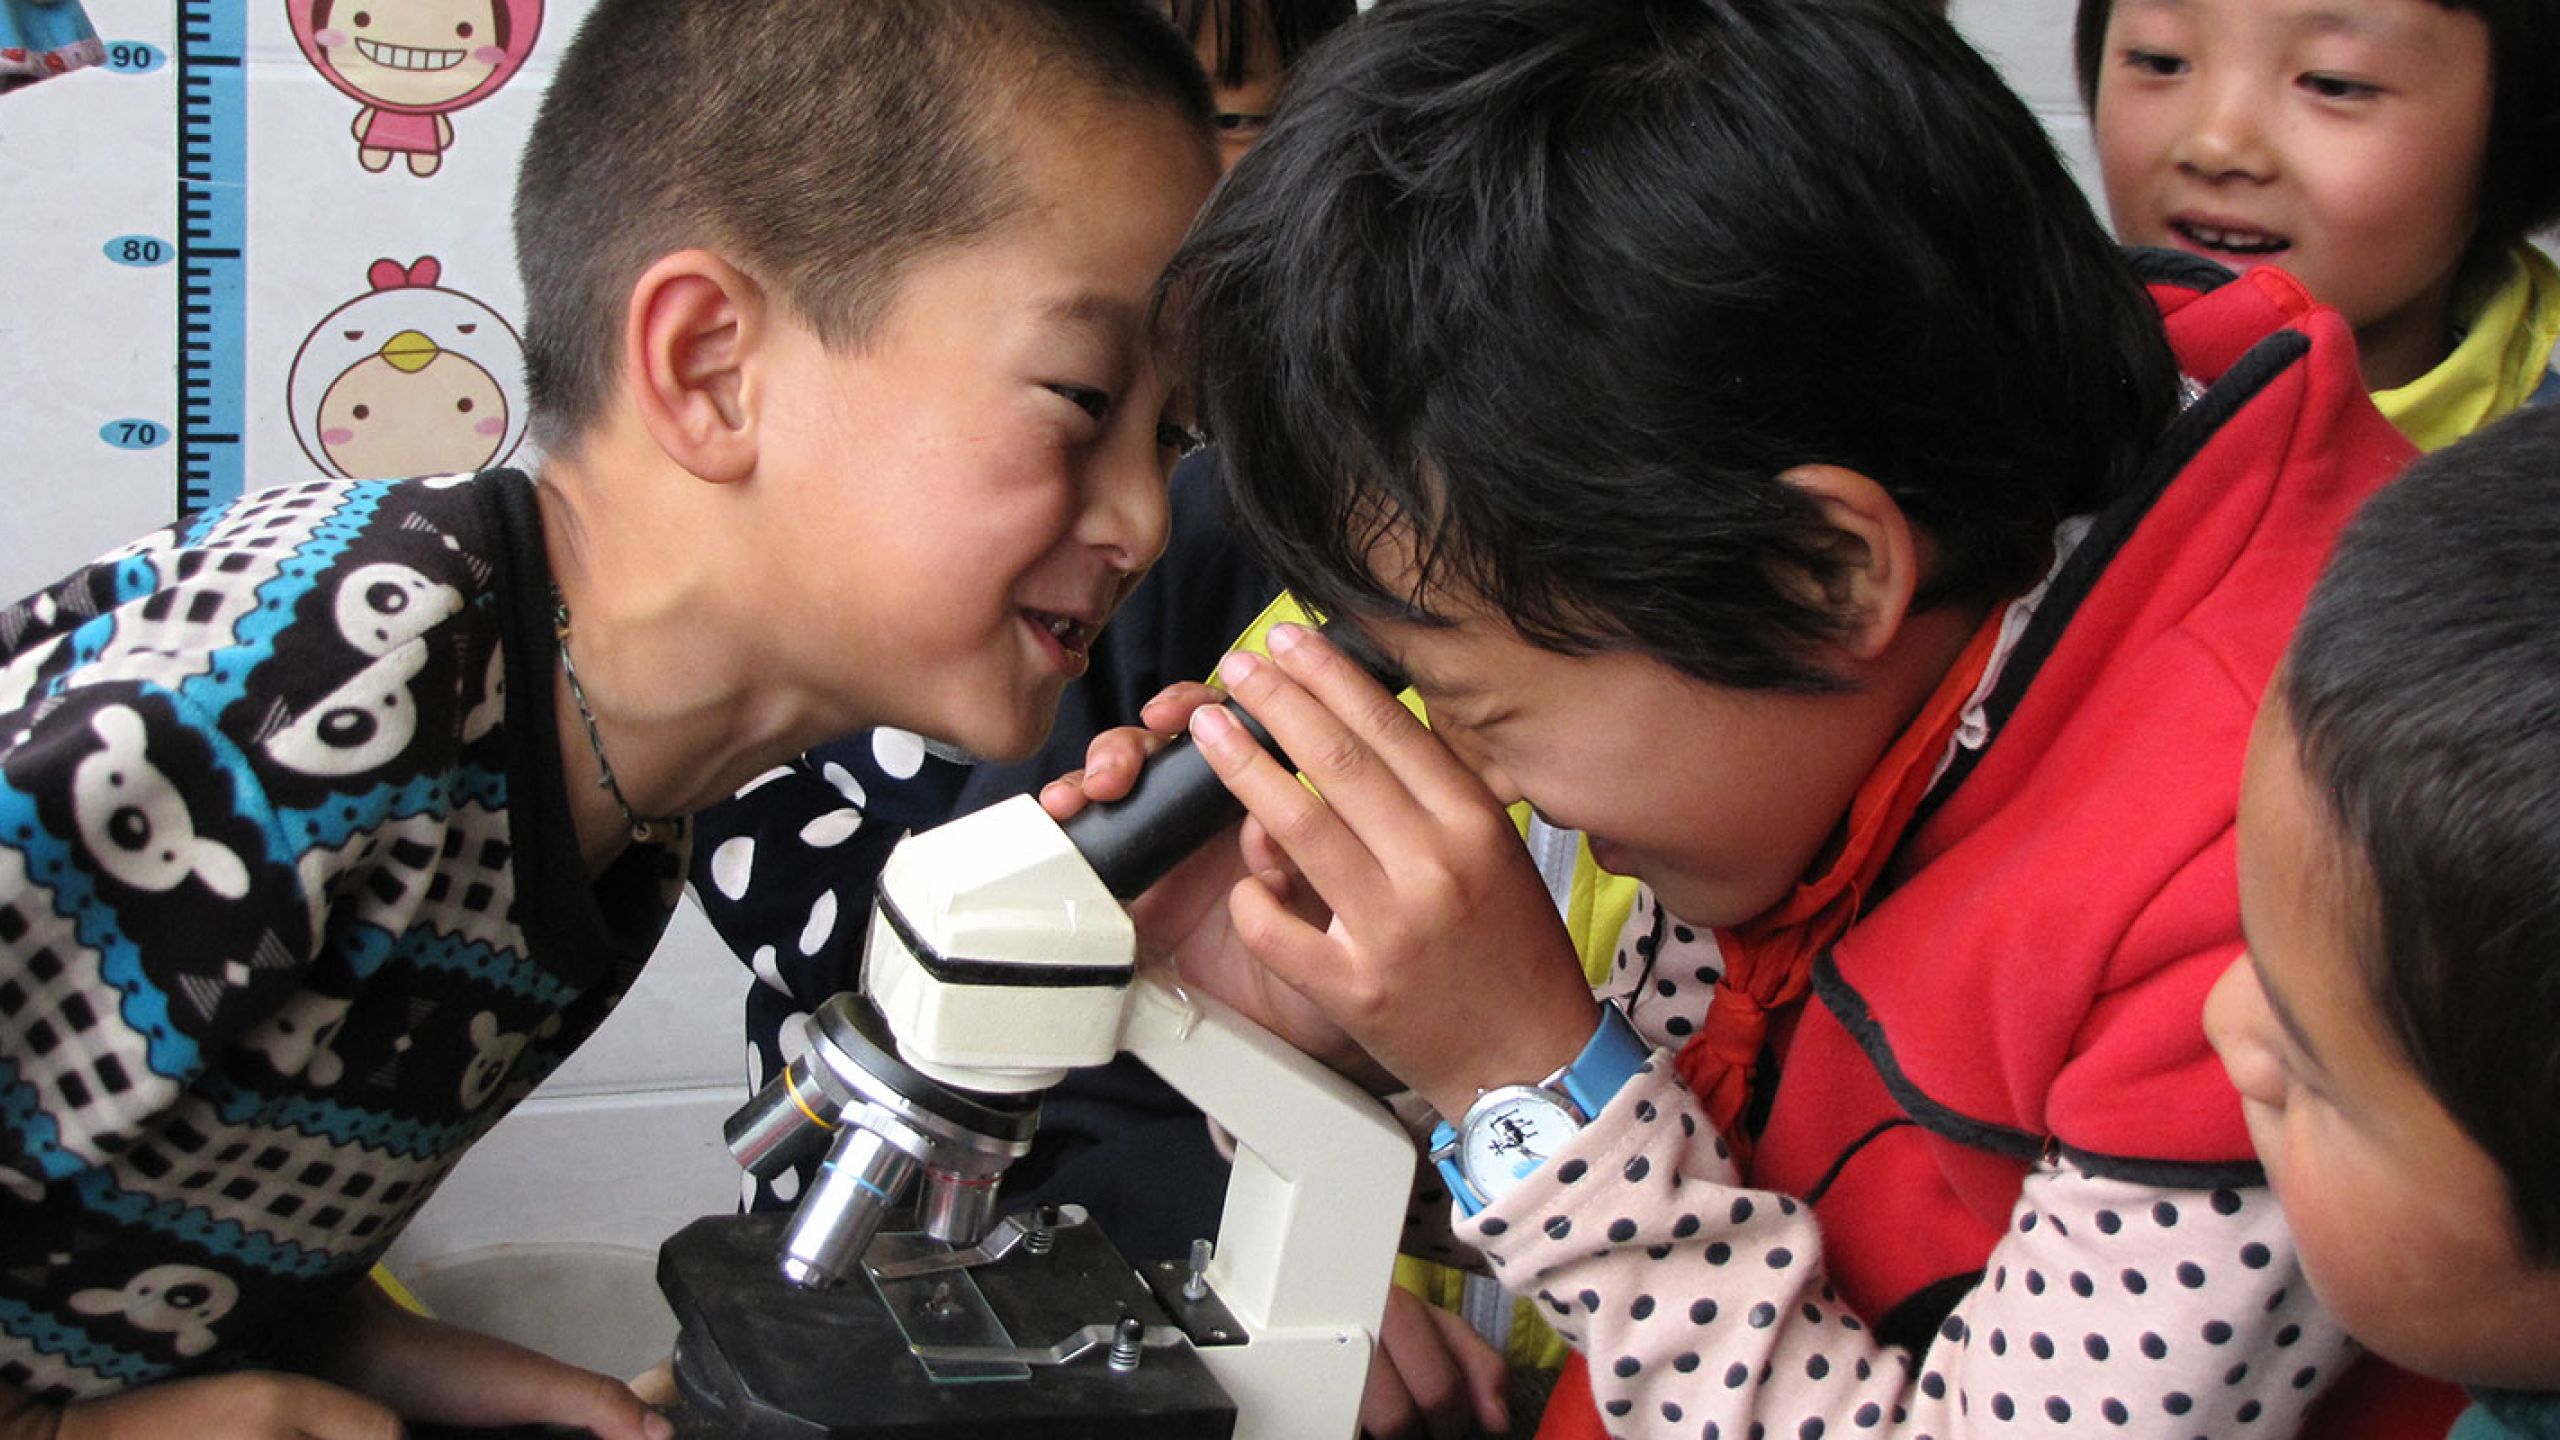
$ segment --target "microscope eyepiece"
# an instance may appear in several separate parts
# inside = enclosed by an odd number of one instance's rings
[[[1062,830],[1114,896],[1125,901],[1141,893],[1242,814],[1242,808],[1187,735],[1178,737],[1148,760],[1124,798],[1088,806],[1061,825]],[[1286,765],[1287,758],[1262,724],[1231,699],[1226,708],[1267,751]]]
[[[1062,829],[1116,898],[1134,898],[1242,814],[1242,809],[1186,735],[1177,737],[1143,765],[1128,795],[1119,800],[1091,805],[1064,823]],[[1405,689],[1405,682],[1387,667],[1377,647],[1356,631],[1330,624],[1321,629],[1328,639],[1391,691]],[[1294,769],[1287,755],[1262,724],[1231,697],[1224,705],[1271,757]]]

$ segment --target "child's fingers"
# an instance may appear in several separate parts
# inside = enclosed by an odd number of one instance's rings
[[[435,1419],[464,1426],[531,1424],[555,1426],[609,1440],[672,1440],[673,1424],[655,1411],[623,1380],[474,1335],[451,1351],[458,1368],[467,1364],[469,1387],[437,1398]]]
[[[627,1384],[601,1373],[580,1371],[562,1376],[552,1390],[552,1401],[544,1418],[549,1423],[587,1432],[602,1440],[673,1440],[673,1424],[646,1404]]]
[[[1238,843],[1248,870],[1255,873],[1278,872],[1285,876],[1295,876],[1295,864],[1259,822],[1248,817],[1240,824]]]
[[[1064,821],[1087,801],[1108,802],[1127,796],[1145,762],[1183,730],[1190,714],[1205,705],[1224,701],[1225,693],[1205,684],[1186,682],[1165,688],[1140,710],[1146,726],[1123,726],[1104,731],[1089,742],[1085,767],[1044,787],[1041,800],[1053,817]],[[1075,795],[1059,789],[1053,799],[1051,791],[1072,781]]]
[[[1222,660],[1221,672],[1238,700],[1269,732],[1321,798],[1315,801],[1373,855],[1407,855],[1429,845],[1430,815],[1406,788],[1404,779],[1362,732],[1365,727],[1337,713],[1272,659],[1235,651]],[[1240,789],[1236,793],[1294,856],[1318,887],[1332,893],[1314,858],[1300,851],[1301,836],[1280,822],[1312,820],[1314,812],[1299,804],[1267,813]],[[1399,710],[1392,698],[1371,688],[1374,699]],[[1287,799],[1274,791],[1274,803]]]
[[[1051,818],[1062,823],[1081,811],[1088,799],[1083,783],[1085,772],[1079,769],[1045,784],[1037,794],[1038,801]]]
[[[1481,809],[1489,798],[1480,779],[1393,694],[1316,630],[1285,624],[1273,627],[1269,640],[1273,660],[1365,744],[1378,754],[1406,791],[1434,813],[1448,814],[1454,808]]]
[[[1179,733],[1191,713],[1202,705],[1224,701],[1226,694],[1213,686],[1200,682],[1179,682],[1166,688],[1144,703],[1140,711],[1140,719],[1149,728],[1163,734]]]
[[[1105,802],[1124,798],[1135,784],[1138,772],[1150,757],[1168,743],[1168,737],[1143,728],[1123,726],[1105,730],[1089,742],[1084,769],[1072,777],[1089,800]]]
[[[1480,1430],[1494,1434],[1507,1434],[1511,1428],[1507,1396],[1509,1369],[1507,1358],[1478,1334],[1461,1314],[1429,1306],[1428,1317],[1439,1327],[1451,1356],[1463,1374],[1463,1384]]]
[[[1282,1040],[1364,1087],[1381,1093],[1400,1084],[1393,1064],[1369,1048],[1362,1029],[1380,1013],[1380,993],[1333,947],[1325,930],[1274,890],[1272,876],[1265,874],[1237,883],[1228,894],[1228,918],[1235,935],[1252,957],[1252,1013]]]
[[[1280,893],[1288,888],[1276,871],[1231,879],[1217,895],[1219,940],[1210,946],[1187,946],[1177,954],[1176,974],[1184,981],[1222,1000],[1286,1043],[1358,1083],[1380,1089],[1392,1083],[1392,1077],[1326,1010],[1322,1002],[1288,977],[1310,964],[1309,949],[1320,944],[1320,920],[1310,920],[1300,904]],[[1288,954],[1277,965],[1269,962],[1256,951],[1247,929]]]
[[[1310,792],[1288,769],[1270,758],[1225,707],[1205,707],[1191,716],[1191,734],[1210,766],[1275,845],[1337,909],[1352,908],[1383,890],[1384,877],[1372,845],[1346,827],[1326,799]],[[1277,737],[1285,727],[1264,720]]]
[[[1255,960],[1271,975],[1330,1013],[1327,1001],[1340,962],[1331,951],[1325,932],[1289,904],[1289,886],[1282,871],[1259,871],[1234,884],[1229,897],[1230,924]]]
[[[672,1371],[674,1357],[670,1356],[638,1374],[627,1379],[625,1383],[644,1404],[653,1407],[667,1407],[678,1403],[680,1396]]]
[[[1369,1375],[1360,1404],[1359,1420],[1361,1440],[1409,1440],[1423,1433],[1421,1415],[1391,1357],[1383,1348],[1373,1353]]]
[[[1421,1428],[1436,1440],[1455,1440],[1468,1432],[1471,1409],[1470,1380],[1439,1321],[1441,1312],[1404,1289],[1392,1287],[1380,1330],[1380,1347],[1393,1366],[1400,1387],[1417,1414]]]
[[[1489,817],[1499,820],[1499,807],[1478,776],[1375,680],[1314,632],[1281,625],[1273,630],[1274,659],[1229,655],[1221,668],[1238,698],[1266,726],[1353,834],[1375,854],[1407,857],[1436,853],[1451,832],[1477,843]],[[1450,832],[1452,822],[1465,822],[1465,829]]]

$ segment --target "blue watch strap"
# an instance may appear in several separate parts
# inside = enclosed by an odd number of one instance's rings
[[[1650,1050],[1616,1003],[1602,1002],[1600,1020],[1590,1040],[1571,1062],[1538,1087],[1561,1093],[1585,1124],[1598,1115],[1650,1057]],[[1460,1163],[1458,1127],[1444,1117],[1431,1131],[1428,1141],[1431,1156],[1462,1216],[1473,1217],[1490,1203],[1467,1178]]]
[[[1602,1002],[1600,1023],[1582,1051],[1560,1073],[1555,1082],[1588,1121],[1598,1115],[1649,1058],[1649,1049],[1616,1002]]]
[[[1458,1164],[1456,1129],[1448,1120],[1444,1119],[1435,1125],[1428,1138],[1431,1156],[1451,1197],[1463,1215],[1471,1218],[1483,1208],[1485,1202],[1466,1179]]]

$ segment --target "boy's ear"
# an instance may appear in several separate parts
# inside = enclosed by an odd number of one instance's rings
[[[1834,536],[1834,568],[1828,576],[1796,575],[1786,579],[1802,589],[1803,598],[1840,617],[1844,627],[1835,644],[1852,659],[1872,660],[1886,652],[1899,634],[1926,561],[1919,536],[1901,506],[1876,481],[1859,472],[1835,465],[1811,464],[1785,470],[1778,478],[1814,502]]]
[[[711,251],[687,250],[664,255],[642,274],[630,293],[624,350],[632,400],[652,438],[669,457],[692,474],[717,484],[744,480],[755,468],[757,434],[750,356],[765,339],[770,313],[761,285]]]

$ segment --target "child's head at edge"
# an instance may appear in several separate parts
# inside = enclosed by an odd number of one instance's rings
[[[2252,737],[2239,821],[2239,880],[2251,954],[2233,965],[2207,1002],[2207,1030],[2242,1096],[2250,1129],[2319,1295],[2363,1342],[2404,1366],[2466,1383],[2526,1390],[2560,1385],[2560,1040],[2560,601],[2560,409],[2523,411],[2426,460],[2363,507],[2319,581]]]
[[[1226,452],[1246,532],[1303,599],[1379,638],[1431,704],[1435,728],[1559,822],[1618,843],[1617,859],[1695,923],[1738,922],[1800,874],[1877,753],[1937,675],[1903,643],[1922,630],[1941,673],[1981,612],[2044,574],[2058,524],[2124,493],[2141,452],[2174,412],[2176,374],[2151,305],[2025,106],[1941,18],[1892,0],[1399,0],[1369,13],[1301,71],[1270,137],[1236,168],[1172,268],[1201,359],[1205,411]],[[1698,745],[1691,810],[1770,802],[1794,814],[1786,835],[1734,856],[1700,837],[1636,833],[1679,804],[1668,792],[1606,797],[1601,775],[1524,775],[1495,732],[1531,719],[1469,715],[1457,686],[1522,698],[1557,657],[1630,680],[1629,705],[1678,700],[1674,716],[1729,710],[1735,728]],[[1479,632],[1502,653],[1424,657],[1434,637]],[[1789,793],[1765,797],[1733,782],[1772,756]],[[1583,730],[1572,753],[1603,769],[1606,747]],[[1603,689],[1567,681],[1568,704]]]
[[[1212,104],[1195,59],[1157,6],[1142,0],[878,0],[858,6],[797,0],[748,6],[683,0],[606,0],[591,10],[548,90],[519,171],[514,227],[526,298],[525,346],[534,438],[551,454],[570,453],[611,394],[629,285],[654,258],[682,248],[710,248],[777,289],[833,347],[856,346],[893,299],[902,267],[924,254],[967,241],[1004,223],[1023,198],[1009,131],[1020,126],[1075,124],[1074,105],[1093,100],[1160,106],[1205,126]]]
[[[2118,231],[2129,242],[2195,249],[2235,268],[2270,262],[2288,268],[2357,327],[2374,389],[2403,385],[2443,358],[2465,305],[2505,275],[2510,251],[2560,217],[2560,12],[2541,0],[2357,0],[2331,7],[2225,0],[2079,0],[2073,39],[2076,65]]]
[[[1222,162],[1228,168],[1262,137],[1286,74],[1309,48],[1356,13],[1355,0],[1170,0],[1169,15],[1194,46],[1214,90]]]

